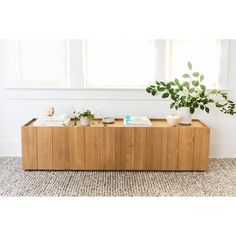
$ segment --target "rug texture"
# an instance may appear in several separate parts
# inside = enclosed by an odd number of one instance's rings
[[[22,165],[21,158],[17,157],[0,157],[0,196],[236,196],[236,159],[210,159],[209,172],[163,172],[147,171],[143,172],[139,171],[53,171],[22,171]]]

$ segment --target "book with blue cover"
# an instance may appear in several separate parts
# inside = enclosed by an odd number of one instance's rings
[[[150,119],[146,118],[148,117],[142,116],[132,116],[129,115],[125,116],[124,120],[124,124],[125,126],[136,127],[143,127],[150,126],[152,125]]]

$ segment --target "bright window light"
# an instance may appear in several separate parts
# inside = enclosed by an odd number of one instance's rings
[[[68,63],[67,40],[17,40],[17,56],[18,61],[17,65],[18,69],[18,82],[20,86],[28,86],[47,87],[56,86],[54,87],[66,86],[68,78]]]
[[[204,74],[205,78],[204,82],[208,87],[213,88],[217,88],[219,84],[219,75],[220,59],[221,53],[220,40],[169,40],[169,56],[167,73],[169,73],[168,80],[173,80],[175,77],[180,78],[186,72],[187,68],[187,62],[191,61],[193,65],[193,70]]]
[[[157,71],[159,67],[158,66],[157,54],[159,53],[154,44],[153,40],[86,40],[84,43],[84,59],[85,87],[92,88],[142,88],[148,85],[147,84],[156,80]]]

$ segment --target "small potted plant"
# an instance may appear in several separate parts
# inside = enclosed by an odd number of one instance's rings
[[[94,114],[89,110],[87,110],[83,112],[79,112],[80,124],[83,126],[89,126],[91,122],[92,118],[93,120],[95,116],[95,114]]]
[[[172,101],[169,108],[175,108],[178,112],[181,117],[181,124],[191,124],[192,120],[191,115],[199,108],[204,111],[208,113],[210,110],[208,105],[212,104],[222,112],[226,114],[232,115],[236,114],[235,103],[228,98],[228,94],[226,92],[217,89],[207,90],[206,86],[203,84],[204,76],[202,73],[196,72],[192,70],[192,66],[191,62],[188,62],[188,67],[189,71],[182,75],[184,81],[181,81],[176,78],[174,81],[167,82],[161,81],[156,81],[156,84],[151,85],[146,88],[146,91],[154,96],[159,93],[161,93],[163,98],[170,98]]]

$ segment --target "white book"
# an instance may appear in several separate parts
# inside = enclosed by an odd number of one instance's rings
[[[134,127],[145,127],[150,126],[152,125],[150,119],[146,118],[148,117],[138,116],[126,116],[124,119],[124,124],[125,126]]]

